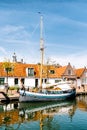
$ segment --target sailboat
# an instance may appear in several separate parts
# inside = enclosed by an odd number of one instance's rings
[[[48,87],[45,87],[43,90],[42,85],[42,77],[43,63],[44,47],[43,32],[43,16],[41,16],[40,21],[40,47],[41,57],[41,61],[40,76],[40,82],[39,91],[35,92],[26,91],[25,89],[23,90],[20,89],[19,91],[20,97],[19,95],[19,100],[20,102],[35,101],[54,101],[63,100],[75,98],[76,92],[75,88],[71,87],[71,85],[66,82],[64,82],[58,83],[53,85],[53,84]]]

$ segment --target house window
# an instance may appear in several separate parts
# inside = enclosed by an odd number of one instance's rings
[[[45,83],[47,83],[47,79],[45,79]]]
[[[71,75],[71,70],[68,70],[68,75]]]
[[[34,68],[28,68],[28,76],[34,76]]]
[[[4,85],[4,81],[5,79],[4,78],[0,78],[0,85]]]
[[[53,70],[48,71],[51,73],[49,74],[54,74],[56,72]]]
[[[18,83],[18,78],[15,78],[14,80],[14,84],[17,85]]]
[[[82,84],[86,83],[86,78],[82,78]]]
[[[44,80],[42,78],[42,84]]]
[[[55,83],[57,83],[61,81],[62,80],[55,80]]]
[[[85,76],[87,77],[87,72],[85,72]]]
[[[86,85],[87,83],[87,76],[86,78]]]

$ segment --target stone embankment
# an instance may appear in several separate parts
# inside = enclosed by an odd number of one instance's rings
[[[76,94],[79,95],[83,94],[87,94],[87,85],[79,87],[76,87]]]
[[[18,94],[17,90],[8,90],[7,96],[9,97],[11,101],[18,101],[19,99],[19,92]],[[0,102],[3,102],[7,99],[5,97],[1,92],[4,92],[6,95],[6,90],[4,89],[0,89],[0,98]]]

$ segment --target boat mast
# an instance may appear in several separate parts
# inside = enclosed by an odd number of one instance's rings
[[[43,16],[41,16],[40,19],[40,51],[41,57],[41,61],[40,74],[40,89],[42,89],[42,80],[43,66],[43,62],[44,50],[44,46],[43,33]]]

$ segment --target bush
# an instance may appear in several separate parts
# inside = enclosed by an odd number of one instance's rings
[[[10,85],[9,90],[18,90],[19,86],[11,86]]]

